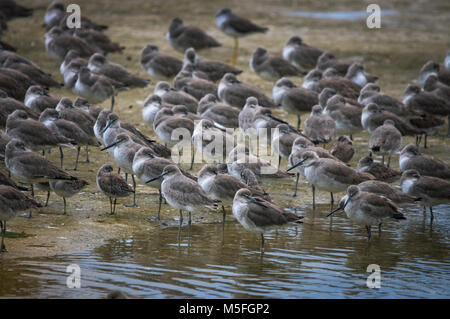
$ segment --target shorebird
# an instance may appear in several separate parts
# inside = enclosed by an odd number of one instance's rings
[[[420,198],[421,203],[425,206],[429,206],[432,220],[433,218],[433,213],[432,206],[450,203],[450,182],[440,178],[428,176],[423,176],[416,170],[410,169],[403,172],[401,180],[401,187],[403,192],[411,196]]]
[[[220,103],[215,95],[211,94],[206,94],[200,101],[197,110],[197,114],[214,122],[215,125],[223,129],[230,128],[235,128],[239,127],[239,119],[240,109]]]
[[[363,66],[359,63],[352,63],[349,67],[345,76],[348,79],[352,81],[362,87],[366,85],[368,83],[372,83],[377,81],[379,77],[373,76],[371,75],[366,73]]]
[[[208,77],[211,81],[215,82],[221,79],[227,73],[231,73],[237,75],[243,71],[232,66],[218,61],[210,60],[198,56],[194,48],[190,48],[185,51],[183,65],[191,64],[194,70],[204,72]]]
[[[126,182],[128,174],[131,174],[133,185],[133,204],[126,204],[125,207],[137,207],[136,200],[136,183],[134,175],[133,167],[133,163],[134,157],[138,150],[144,146],[133,141],[128,133],[120,133],[117,134],[114,142],[108,145],[101,149],[103,151],[114,147],[113,152],[113,156],[116,161],[118,165],[126,174]]]
[[[450,86],[450,71],[445,68],[441,69],[439,64],[433,61],[427,61],[421,69],[419,73],[419,83],[423,86],[425,81],[428,76],[428,75],[433,74],[437,76],[439,81],[449,86]]]
[[[232,205],[233,200],[236,193],[238,191],[242,188],[246,188],[250,189],[252,196],[256,196],[262,198],[270,200],[268,194],[255,188],[250,187],[235,177],[228,174],[220,173],[217,167],[208,164],[203,166],[197,175],[199,184],[206,193],[213,199],[221,201],[223,216],[223,224],[226,218],[225,205]]]
[[[46,50],[52,57],[57,59],[63,61],[66,55],[69,50],[74,50],[79,52],[81,57],[88,57],[95,53],[95,49],[88,43],[82,39],[65,32],[60,28],[60,27],[56,26],[51,28],[49,32],[45,36],[45,46]]]
[[[28,107],[37,113],[42,113],[45,109],[50,108],[55,109],[60,99],[49,95],[48,91],[38,85],[34,85],[29,87],[26,93],[24,101],[24,105]]]
[[[26,92],[27,87],[26,87],[21,83],[17,80],[12,77],[5,74],[0,74],[0,90],[5,97],[9,96],[17,100],[23,101],[22,100],[24,99]]]
[[[182,70],[174,79],[174,88],[179,91],[183,91],[189,94],[194,97],[198,100],[202,99],[205,95],[210,94],[216,94],[217,90],[217,86],[211,81],[199,78],[193,77],[192,73]]]
[[[342,162],[327,158],[320,158],[314,151],[307,151],[302,154],[301,160],[289,168],[288,171],[292,170],[301,165],[304,166],[304,174],[306,178],[313,186],[313,209],[315,209],[315,188],[316,188],[330,192],[331,196],[331,207],[333,206],[334,200],[333,193],[345,191],[349,185],[356,185],[366,180],[372,179],[374,177],[359,173]]]
[[[379,106],[383,110],[393,113],[399,116],[411,115],[411,111],[399,100],[387,94],[383,93],[378,85],[371,83],[367,83],[361,90],[358,98],[358,102],[365,106],[369,104],[373,103]]]
[[[261,234],[261,249],[264,249],[264,233],[271,228],[288,224],[300,224],[303,217],[286,211],[272,203],[257,197],[253,197],[251,192],[248,188],[243,188],[236,192],[233,202],[232,210],[235,217],[244,228],[250,231],[253,231]]]
[[[438,77],[433,74],[429,74],[431,75],[428,75],[423,85],[423,90],[429,92],[433,93],[439,97],[445,100],[449,101],[450,99],[450,86],[449,86],[438,81]]]
[[[151,76],[161,80],[166,80],[172,78],[181,71],[183,63],[182,61],[176,58],[161,52],[159,50],[157,46],[151,44],[147,44],[144,48],[141,53],[141,58],[140,62],[143,69]]]
[[[387,219],[405,220],[406,219],[402,213],[398,211],[398,208],[393,201],[385,197],[376,195],[372,193],[361,191],[357,185],[348,186],[347,193],[341,200],[342,205],[328,215],[329,216],[342,209],[344,210],[347,216],[352,222],[365,226],[369,242],[371,238],[371,226],[376,225],[380,227],[383,222]]]
[[[28,118],[27,114],[24,111],[18,110],[9,115],[6,124],[6,133],[12,138],[16,138],[20,140],[32,150],[37,151],[43,151],[53,146],[66,147],[73,147],[74,140],[72,138],[68,138],[48,128],[41,122]]]
[[[26,76],[31,80],[42,86],[47,87],[61,87],[61,84],[54,79],[51,74],[43,71],[40,67],[33,63],[26,63],[21,60],[9,59],[3,63],[3,68],[14,69],[12,70],[18,71],[13,75],[10,71],[8,73],[10,78],[15,79],[18,81],[22,81],[22,77],[17,77],[17,73],[19,72]],[[20,82],[19,84],[25,85],[26,82]],[[8,75],[4,70],[3,75]]]
[[[272,136],[271,147],[274,152],[278,155],[279,159],[278,163],[278,167],[280,167],[281,159],[289,157],[291,153],[293,144],[296,139],[301,136],[296,132],[292,131],[292,130],[288,125],[284,124],[278,124]]]
[[[380,163],[375,162],[371,157],[367,156],[360,159],[357,166],[357,171],[360,173],[368,173],[374,176],[378,180],[382,181],[391,182],[396,179],[397,179],[401,176],[401,172],[387,167]]]
[[[10,67],[6,67],[0,66],[0,74],[5,75],[16,80],[16,81],[21,83],[24,87],[28,88],[31,86],[35,85],[39,85],[39,84],[35,79],[31,78],[26,74],[21,72],[20,71]]]
[[[272,139],[272,134],[276,127],[281,123],[287,125],[291,131],[299,133],[296,129],[287,122],[279,118],[274,116],[269,108],[262,107],[258,107],[254,109],[253,117],[253,121],[252,126],[256,133],[259,137],[266,138],[270,140]]]
[[[175,90],[171,88],[169,82],[161,81],[156,84],[154,91],[154,94],[159,95],[163,103],[167,104],[176,105],[184,105],[188,108],[189,112],[197,113],[198,101],[195,97],[185,92]]]
[[[322,92],[323,88],[331,88],[344,97],[355,100],[358,98],[361,88],[360,86],[353,82],[343,77],[338,76],[326,77],[323,75],[329,74],[333,74],[332,70],[330,70],[326,73],[317,69],[312,69],[305,77],[302,86],[304,88],[312,90],[318,93]]]
[[[73,89],[74,93],[86,99],[90,102],[95,104],[100,103],[111,97],[111,112],[114,107],[114,98],[118,91],[121,90],[126,89],[125,85],[110,78],[100,75],[92,73],[87,67],[82,67],[78,73],[78,77],[74,85]]]
[[[337,58],[332,54],[328,52],[323,52],[319,58],[318,58],[316,67],[320,70],[324,71],[328,68],[333,68],[337,71],[340,76],[345,76],[349,68],[354,62],[358,62],[358,59],[352,58],[343,58],[339,59]]]
[[[258,100],[254,97],[248,97],[244,106],[240,112],[238,116],[238,122],[241,133],[245,135],[251,135],[255,132],[253,130],[254,128],[253,123],[254,125],[254,120],[255,112],[262,107],[258,105]]]
[[[194,130],[194,122],[190,119],[186,117],[176,116],[174,115],[173,111],[167,108],[162,108],[155,116],[153,124],[153,129],[160,139],[169,146],[173,146],[179,142],[179,140],[173,140],[172,135],[173,131],[179,129],[190,136],[184,136],[191,138]]]
[[[290,79],[286,78],[280,78],[275,84],[272,90],[272,96],[275,102],[288,112],[293,112],[297,114],[297,129],[300,129],[301,115],[302,112],[310,112],[314,105],[318,104],[318,95],[316,92],[296,86]]]
[[[345,99],[337,94],[327,100],[326,106],[323,111],[326,114],[330,117],[335,121],[336,129],[338,133],[350,135],[351,140],[354,134],[362,131],[362,126],[361,121],[362,111],[360,107],[350,104],[346,103]],[[327,90],[325,88],[322,92]]]
[[[64,214],[66,214],[67,213],[66,208],[67,204],[66,203],[66,198],[72,197],[73,196],[78,193],[82,190],[87,187],[88,183],[87,181],[83,180],[79,179],[81,180],[67,181],[50,181],[50,189],[56,193],[57,195],[63,198],[64,208]]]
[[[92,73],[100,74],[123,84],[128,87],[146,87],[150,81],[142,78],[130,73],[126,68],[119,64],[108,61],[106,59],[103,55],[99,53],[94,53],[89,59],[88,64],[88,68]]]
[[[24,104],[13,98],[8,96],[5,92],[0,89],[0,126],[5,127],[6,125],[7,119],[11,114],[17,110],[20,110],[26,113],[30,118],[35,119],[39,119],[39,113],[36,112],[25,106]]]
[[[396,188],[385,182],[377,180],[371,180],[360,183],[357,187],[362,191],[376,194],[380,196],[383,196],[391,200],[397,204],[408,203],[413,203],[417,202],[421,200],[421,198],[411,196],[404,193],[400,190]]]
[[[155,116],[160,109],[164,107],[172,108],[172,105],[167,104],[163,103],[161,97],[155,94],[150,94],[145,100],[143,104],[142,115],[143,120],[149,125],[152,127]]]
[[[391,156],[398,151],[399,151],[402,145],[402,136],[399,130],[395,127],[395,123],[391,120],[385,120],[383,125],[375,129],[371,134],[369,142],[369,148],[370,152],[379,153],[383,155],[382,163],[384,164],[384,155],[387,154],[388,158],[387,167],[389,168],[390,164]]]
[[[323,113],[320,105],[316,105],[312,108],[312,112],[308,118],[305,122],[305,135],[315,144],[321,143],[326,144],[330,142],[334,138],[336,131],[336,125],[334,120],[328,115]]]
[[[74,60],[69,62],[69,64],[65,67],[63,75],[64,81],[64,88],[69,89],[73,89],[78,79],[78,75],[81,69],[85,67],[87,68],[87,60],[84,61],[76,59]]]
[[[1,235],[0,254],[7,251],[4,243],[4,239],[6,231],[6,222],[15,217],[18,213],[26,210],[40,207],[39,203],[38,203],[33,199],[24,194],[20,191],[10,186],[0,185],[0,217]]]
[[[268,28],[258,26],[249,20],[245,18],[232,13],[231,9],[227,8],[221,8],[216,15],[216,23],[217,27],[221,29],[224,33],[234,39],[234,47],[232,59],[230,64],[235,65],[237,61],[239,47],[238,38],[250,35],[256,33],[266,33],[268,30]]]
[[[304,43],[302,39],[298,36],[292,36],[286,43],[283,49],[282,54],[284,59],[288,61],[292,64],[301,69],[305,68],[310,69],[315,67],[318,59],[323,52],[323,51],[319,49]]]
[[[345,163],[348,163],[353,157],[355,153],[355,149],[351,140],[348,136],[339,136],[337,140],[332,146],[330,150],[330,154],[334,156],[340,160]]]
[[[98,52],[102,52],[105,54],[116,52],[121,52],[126,48],[118,43],[114,42],[104,33],[98,30],[92,29],[75,28],[73,29],[69,29],[68,31],[73,33],[75,36],[84,40],[88,43]]]
[[[1,172],[0,173],[0,185],[2,185],[9,186],[21,191],[27,191],[28,189],[28,188],[17,185],[12,179]]]
[[[99,143],[93,139],[93,136],[89,136],[86,132],[75,123],[61,118],[59,117],[59,113],[54,109],[47,109],[40,115],[40,121],[52,131],[73,141],[77,146],[77,152],[75,165],[73,169],[76,171],[78,167],[78,161],[80,153],[81,147],[83,145],[87,147],[88,145],[95,146],[99,146]],[[63,166],[63,151],[60,145],[61,163],[61,169]]]
[[[400,154],[399,161],[399,166],[402,171],[413,169],[417,171],[422,175],[427,176],[431,176],[446,179],[450,179],[450,166],[446,163],[439,159],[430,155],[421,154],[417,146],[411,144],[407,144],[402,150]]]
[[[183,22],[180,18],[174,18],[171,23],[166,37],[169,43],[174,49],[183,53],[187,49],[191,47],[198,50],[209,48],[217,47],[221,46],[221,44],[205,32],[199,28],[195,26],[185,26]]]
[[[96,182],[97,186],[100,192],[109,197],[110,203],[110,213],[111,215],[115,213],[115,210],[117,198],[126,197],[134,193],[133,189],[129,186],[125,180],[118,174],[113,172],[113,166],[105,164],[97,171]]]
[[[181,170],[175,165],[167,165],[160,175],[149,180],[147,183],[150,183],[159,179],[163,178],[161,189],[163,195],[169,205],[179,210],[180,218],[179,228],[181,229],[183,218],[182,211],[184,210],[189,212],[189,219],[188,224],[191,225],[191,213],[197,210],[205,208],[212,210],[216,210],[219,201],[211,198],[206,194],[197,182],[182,174]]]
[[[253,53],[251,57],[249,65],[252,71],[265,80],[274,81],[286,76],[303,76],[305,75],[304,71],[298,68],[282,58],[268,53],[267,49],[261,48],[257,48]]]
[[[251,84],[245,83],[238,80],[234,74],[228,73],[221,79],[218,89],[218,96],[225,104],[241,108],[245,105],[247,98],[252,96],[256,98],[261,106],[268,107],[275,107],[275,102],[264,94],[259,88]]]

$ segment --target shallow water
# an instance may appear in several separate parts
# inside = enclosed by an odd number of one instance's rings
[[[405,297],[450,298],[449,205],[436,206],[433,224],[418,206],[402,207],[407,221],[385,223],[381,236],[374,228],[371,243],[367,242],[365,229],[351,224],[342,212],[331,219],[325,217],[329,209],[329,193],[316,192],[317,210],[312,211],[310,186],[303,180],[300,184],[299,195],[296,199],[285,195],[293,192],[294,179],[267,182],[262,184],[277,204],[305,216],[304,223],[297,227],[289,226],[267,234],[264,253],[260,253],[260,237],[243,229],[228,212],[227,222],[222,232],[221,213],[194,213],[192,228],[182,227],[181,240],[177,239],[178,212],[163,204],[161,225],[148,220],[157,210],[157,191],[138,182],[137,197],[139,208],[127,208],[122,206],[132,198],[120,199],[116,217],[107,216],[109,200],[97,192],[94,174],[103,163],[115,163],[106,152],[91,150],[91,165],[81,164],[76,176],[88,180],[90,184],[84,191],[68,200],[68,216],[62,216],[62,200],[52,193],[49,206],[34,213],[33,219],[17,218],[8,223],[8,231],[28,233],[30,237],[5,239],[9,252],[0,257],[0,297],[74,297],[97,298],[116,288],[136,297],[156,298],[205,297],[212,298],[265,297],[286,298]],[[232,41],[214,26],[214,15],[219,7],[239,7],[242,14],[271,29],[267,35],[255,35],[240,41],[238,67],[245,71],[239,78],[257,85],[270,95],[273,83],[262,80],[249,70],[248,60],[255,48],[262,45],[274,53],[280,53],[285,41],[292,35],[301,35],[307,43],[326,49],[340,57],[360,55],[367,58],[364,64],[368,72],[380,76],[379,84],[384,91],[399,99],[408,82],[416,78],[421,65],[428,59],[441,61],[450,44],[448,37],[449,21],[446,17],[447,1],[435,1],[425,8],[415,1],[397,1],[398,8],[382,5],[383,10],[394,9],[400,13],[394,16],[397,24],[377,31],[366,29],[364,23],[325,19],[305,19],[276,14],[284,11],[324,12],[330,9],[328,4],[315,1],[257,1],[232,1],[184,2],[168,0],[163,2],[132,0],[125,7],[119,2],[79,1],[82,11],[92,18],[110,26],[106,34],[127,47],[123,54],[110,54],[108,58],[125,66],[141,76],[148,77],[139,65],[140,50],[148,43],[155,43],[163,51],[182,58],[180,54],[171,49],[164,38],[170,19],[178,15],[191,24],[199,25],[223,43],[223,47],[201,52],[201,56],[226,62],[231,57]],[[45,52],[41,25],[47,1],[23,0],[24,4],[41,7],[32,18],[14,20],[2,39],[18,46],[20,53],[36,62],[59,79],[58,63]],[[116,109],[122,119],[134,124],[145,133],[155,137],[150,127],[142,123],[140,103],[153,90],[154,80],[149,88],[132,90],[118,94]],[[450,147],[446,138],[429,137],[430,148],[425,151],[450,163]],[[68,289],[66,267],[75,263],[81,267],[81,289]],[[366,285],[369,264],[378,264],[381,268],[381,289],[369,289]],[[340,1],[331,12],[364,12],[366,4],[353,1]],[[367,154],[368,133],[355,135],[357,153],[350,164],[355,167],[358,159]],[[72,167],[75,156],[75,150],[66,150],[64,167]],[[273,110],[276,115],[295,124],[296,116],[280,110]],[[74,98],[73,94],[66,90],[51,90],[52,94]],[[45,193],[37,190],[37,199],[45,201]],[[58,163],[58,151],[47,156]],[[405,138],[404,143],[414,142],[414,138]],[[301,86],[301,79],[295,77],[294,82]],[[195,164],[194,174],[202,167]],[[392,166],[398,167],[396,155]],[[101,106],[110,107],[107,100]],[[335,194],[335,201],[343,194]]]

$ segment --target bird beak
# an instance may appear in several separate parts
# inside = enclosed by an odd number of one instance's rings
[[[302,165],[302,163],[307,159],[303,159],[305,160],[302,160],[294,165],[288,169],[286,170],[288,171],[292,170],[301,165]]]
[[[103,151],[113,147],[123,142],[124,141],[126,140],[124,139],[120,139],[122,140],[119,140],[115,142],[114,143],[107,146],[101,149],[100,151]]]
[[[281,123],[289,125],[289,123],[276,117],[272,115],[268,115],[268,117],[272,119]]]
[[[108,122],[104,129],[103,129],[101,133],[103,134],[116,120]]]
[[[350,195],[346,201],[343,206],[339,207],[328,214],[326,217],[328,217],[339,211],[344,209],[350,200],[351,198]]]
[[[164,173],[156,177],[151,179],[144,183],[149,183],[162,178],[163,176],[167,174],[168,173]]]

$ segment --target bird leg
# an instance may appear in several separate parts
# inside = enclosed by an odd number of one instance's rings
[[[301,117],[300,113],[297,113],[297,130],[301,129],[300,128],[301,122]]]
[[[134,190],[133,197],[133,204],[127,204],[123,206],[130,207],[138,207],[136,203],[136,183],[134,175],[132,173],[131,177],[132,175],[133,189]]]
[[[66,201],[65,197],[63,197],[64,209],[64,215],[68,214],[67,213],[66,208],[67,204],[66,206]]]
[[[86,147],[86,160],[83,162],[80,163],[90,163],[89,156],[89,148],[87,144]]]
[[[195,157],[195,146],[192,147],[193,151],[191,159],[191,164],[189,170],[192,170],[193,168],[194,161]]]
[[[434,218],[433,209],[432,211],[432,206],[429,207],[429,208],[431,216],[430,217],[430,218],[431,224]]]
[[[331,203],[330,201],[331,208],[331,212],[333,209],[334,201],[334,197],[332,192],[330,192],[331,198]]]
[[[315,210],[315,187],[316,186],[312,185],[312,189],[313,201],[313,210]]]
[[[264,248],[264,235],[265,234],[261,233],[261,250],[265,249]]]
[[[116,206],[117,198],[114,198],[113,207],[113,214],[115,214]]]
[[[6,221],[3,222],[3,224],[0,220],[1,241],[0,250],[0,254],[7,251],[4,243],[4,239],[6,231]]]
[[[297,192],[299,179],[300,174],[298,173],[296,173],[296,179],[295,190],[293,194],[292,193],[292,197],[296,197],[297,196]]]
[[[191,213],[189,210],[188,215],[189,217],[188,222],[189,227],[191,224]]]
[[[111,106],[110,111],[113,112],[115,101],[115,93],[114,91],[111,97]]]
[[[239,47],[238,38],[236,37],[234,37],[234,46],[232,59],[230,63],[232,66],[236,65],[238,56]]]
[[[384,165],[384,161],[385,157],[386,156],[382,155],[382,165]]]
[[[109,197],[110,205],[110,214],[112,215],[113,214],[112,207],[112,199],[113,198]]]
[[[181,229],[183,221],[183,216],[181,208],[179,211],[180,216],[179,221],[178,237],[177,235],[178,239],[180,239]]]
[[[387,168],[391,167],[390,166],[391,155],[389,153],[388,157]]]
[[[70,170],[77,171],[78,162],[81,148],[79,145],[77,148],[76,160],[74,168]]]
[[[366,224],[366,228],[368,237],[368,241],[370,241],[371,237],[371,226],[367,226]]]
[[[157,220],[160,220],[160,213],[162,201],[162,196],[161,189],[158,189],[159,195],[159,202],[158,207]]]
[[[61,146],[59,147],[60,155],[60,167],[63,168],[63,160],[64,156],[63,151]]]
[[[223,231],[224,229],[226,217],[226,212],[223,204],[222,206],[222,214],[223,212],[222,218],[223,216],[222,223],[223,221],[222,225]]]
[[[424,147],[426,150],[427,146],[427,134],[425,134],[424,137]]]
[[[48,205],[50,195],[50,191],[47,192],[47,197],[46,202],[44,206],[47,207]]]

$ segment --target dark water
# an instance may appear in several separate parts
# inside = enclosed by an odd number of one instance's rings
[[[420,208],[412,207],[405,209],[408,219],[404,222],[391,222],[384,225],[381,235],[374,230],[371,244],[367,243],[365,230],[351,223],[341,214],[331,220],[326,218],[327,206],[322,204],[315,213],[309,210],[304,211],[305,221],[300,227],[289,226],[266,234],[266,246],[263,253],[259,248],[259,236],[246,231],[230,216],[223,232],[221,223],[192,225],[190,230],[184,226],[179,242],[176,227],[156,228],[153,232],[124,240],[113,240],[96,249],[48,258],[19,259],[4,261],[0,260],[0,293],[1,297],[78,298],[102,298],[109,290],[119,289],[134,297],[153,298],[179,298],[183,297],[206,298],[344,298],[352,297],[363,298],[377,297],[390,298],[408,297],[417,298],[450,298],[449,280],[450,276],[449,236],[448,230],[450,225],[449,206],[436,206],[434,222],[430,225],[429,213],[425,216]],[[65,268],[71,264],[78,264],[81,270],[81,289],[71,289],[66,286],[67,275]],[[365,283],[369,274],[366,267],[371,264],[378,264],[381,269],[381,289],[369,289]]]

